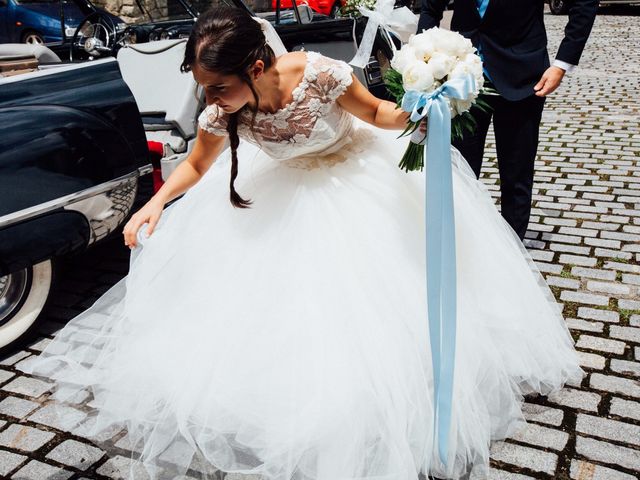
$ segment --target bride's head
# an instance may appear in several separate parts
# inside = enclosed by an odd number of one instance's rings
[[[234,206],[244,208],[252,203],[241,198],[234,189],[234,182],[237,175],[237,148],[240,140],[237,133],[238,113],[245,107],[251,109],[255,118],[259,103],[259,97],[254,84],[275,62],[274,52],[267,43],[260,24],[244,11],[237,8],[225,7],[217,7],[209,10],[199,17],[186,44],[184,60],[180,68],[184,72],[192,72],[197,83],[204,89],[207,105],[215,104],[229,116],[227,126],[232,154],[231,189],[231,201]]]

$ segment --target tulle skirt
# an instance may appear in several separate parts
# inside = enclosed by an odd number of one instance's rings
[[[501,218],[489,195],[456,150],[452,151],[456,231],[458,327],[451,435],[447,465],[440,463],[433,437],[432,375],[426,304],[425,267],[424,172],[403,173],[396,165],[407,143],[396,134],[358,124],[354,141],[337,153],[322,157],[276,161],[245,142],[239,150],[240,172],[235,188],[254,202],[250,209],[235,209],[228,200],[229,158],[224,154],[195,187],[166,210],[155,233],[133,252],[130,274],[63,329],[30,368],[30,372],[55,380],[55,396],[60,403],[88,394],[89,419],[77,426],[67,414],[73,434],[104,439],[123,428],[127,436],[119,440],[137,461],[130,477],[160,479],[213,477],[218,470],[259,475],[274,480],[416,480],[420,473],[454,479],[474,468],[488,466],[490,441],[510,435],[522,424],[521,395],[532,392],[547,393],[582,377],[572,340],[549,289],[513,231]]]

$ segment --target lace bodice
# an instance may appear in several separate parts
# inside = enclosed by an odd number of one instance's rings
[[[302,82],[293,90],[293,99],[288,105],[274,113],[258,112],[251,130],[252,113],[246,109],[239,113],[238,134],[241,138],[258,145],[273,158],[282,160],[314,154],[335,152],[348,140],[352,122],[350,114],[343,110],[336,101],[352,82],[352,68],[344,62],[331,59],[314,52],[308,52]],[[206,131],[221,136],[228,135],[226,130],[228,115],[214,105],[209,105],[199,117],[199,127]]]

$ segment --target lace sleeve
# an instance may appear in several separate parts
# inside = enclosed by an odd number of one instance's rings
[[[343,61],[335,60],[316,53],[311,62],[310,69],[309,78],[321,93],[325,100],[334,101],[341,96],[352,83],[352,67]]]
[[[223,112],[215,105],[209,105],[203,110],[198,119],[199,127],[203,130],[219,136],[227,136],[227,129],[226,131],[228,115]]]

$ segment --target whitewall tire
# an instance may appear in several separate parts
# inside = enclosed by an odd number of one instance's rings
[[[51,260],[47,260],[0,278],[0,348],[6,347],[21,339],[36,323],[41,312],[45,305],[51,290],[53,273]]]

